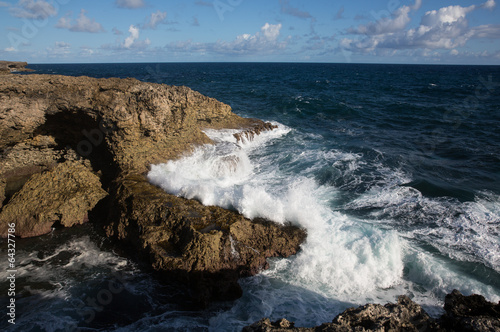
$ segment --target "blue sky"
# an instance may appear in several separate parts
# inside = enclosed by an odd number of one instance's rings
[[[24,0],[0,1],[0,59],[27,61],[31,63],[154,62],[205,62],[246,61],[372,63],[500,64],[500,15],[496,0],[473,1],[415,0],[360,0],[342,1],[320,0],[199,0],[192,1],[160,0]]]

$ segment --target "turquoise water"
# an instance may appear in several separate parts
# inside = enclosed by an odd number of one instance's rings
[[[440,315],[445,294],[456,288],[466,294],[480,293],[492,301],[500,301],[500,67],[480,66],[422,66],[334,64],[116,64],[112,65],[32,65],[38,72],[101,77],[133,77],[145,81],[187,86],[229,104],[237,114],[275,122],[279,130],[266,133],[251,142],[236,143],[230,131],[206,131],[219,144],[199,148],[195,153],[175,162],[152,166],[150,181],[175,194],[237,210],[249,217],[265,217],[280,223],[291,222],[307,229],[309,238],[295,257],[272,260],[270,269],[257,276],[240,281],[245,295],[235,302],[218,304],[202,312],[187,311],[180,302],[174,286],[162,285],[136,262],[112,251],[101,236],[87,230],[67,230],[46,237],[32,249],[32,242],[19,254],[23,259],[23,316],[19,316],[18,331],[61,330],[78,325],[101,331],[113,330],[132,331],[189,330],[234,331],[265,316],[275,319],[285,317],[305,327],[328,321],[348,307],[369,302],[386,303],[402,293],[408,295],[434,315]],[[87,297],[105,294],[115,280],[124,288],[89,322]],[[228,155],[239,162],[236,168],[227,166]],[[46,319],[34,319],[39,310]],[[112,275],[120,270],[121,280]]]

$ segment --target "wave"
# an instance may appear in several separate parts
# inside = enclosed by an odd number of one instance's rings
[[[16,253],[16,304],[20,313],[15,325],[9,326],[8,331],[75,331],[78,327],[105,326],[118,317],[122,325],[141,315],[141,310],[150,310],[152,301],[150,289],[156,287],[153,279],[145,275],[130,261],[111,252],[102,250],[92,238],[88,236],[67,239],[56,236],[55,242],[46,237],[32,247],[22,247],[23,241],[18,241],[18,249]],[[0,277],[5,279],[7,275],[7,268],[2,266]],[[121,303],[134,303],[139,307],[129,308]],[[116,311],[121,309],[122,313],[117,315]],[[27,239],[28,245],[34,241]],[[1,324],[0,328],[7,328]]]
[[[275,319],[286,316],[305,326],[310,326],[329,320],[325,315],[334,315],[351,306],[372,302],[382,303],[393,301],[397,295],[407,294],[436,316],[442,313],[442,301],[446,293],[456,288],[465,293],[482,293],[495,302],[500,299],[500,285],[498,281],[498,200],[489,198],[463,201],[449,197],[425,195],[413,186],[405,185],[415,180],[400,167],[390,167],[382,151],[353,152],[323,148],[321,136],[307,135],[277,123],[278,129],[274,132],[266,132],[255,141],[236,142],[232,135],[235,131],[210,131],[206,133],[217,143],[200,147],[192,154],[181,159],[152,167],[148,177],[151,182],[173,194],[196,199],[207,205],[216,205],[236,210],[249,218],[263,217],[279,223],[289,222],[307,229],[308,236],[299,253],[290,259],[270,259],[270,268],[259,275],[241,282],[245,295],[230,309],[211,318],[209,329],[234,324],[240,328],[245,320],[248,324],[265,316]],[[479,270],[493,275],[490,279],[481,276]],[[464,273],[472,264],[477,273]],[[307,306],[325,309],[312,312]]]

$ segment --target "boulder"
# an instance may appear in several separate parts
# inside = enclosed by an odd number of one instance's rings
[[[79,162],[67,162],[57,165],[54,169],[38,174],[34,174],[10,200],[0,213],[0,236],[7,237],[8,224],[15,223],[15,235],[21,237],[29,237],[42,235],[50,232],[54,225],[60,225],[68,227],[88,221],[88,214],[107,193],[102,189],[99,179],[89,168]]]

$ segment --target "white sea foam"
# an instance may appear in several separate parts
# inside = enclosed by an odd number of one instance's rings
[[[22,313],[16,321],[16,325],[9,328],[13,331],[25,331],[33,329],[43,331],[74,331],[81,322],[89,317],[85,311],[89,308],[87,300],[91,297],[95,298],[101,289],[109,293],[107,278],[119,282],[127,292],[137,297],[148,298],[152,280],[144,277],[135,278],[135,274],[140,274],[139,269],[128,260],[111,252],[101,250],[95,241],[88,236],[63,240],[55,247],[47,247],[37,250],[32,250],[18,246],[16,253],[16,291],[17,299],[16,303],[19,308],[31,308]],[[6,279],[8,268],[0,266],[0,278]]]
[[[322,293],[329,297],[349,301],[355,299],[361,302],[366,298],[366,294],[378,289],[390,288],[402,282],[403,264],[401,245],[396,232],[380,230],[331,210],[330,202],[336,194],[335,188],[328,186],[320,186],[313,178],[305,175],[312,174],[321,163],[329,163],[334,167],[342,168],[343,173],[352,173],[359,167],[361,155],[334,151],[321,152],[304,150],[299,154],[288,156],[288,165],[301,164],[302,169],[299,174],[286,174],[287,170],[282,170],[271,153],[258,155],[258,148],[268,148],[262,144],[269,142],[270,135],[259,140],[238,145],[231,141],[232,132],[209,132],[210,136],[221,144],[201,147],[191,155],[179,160],[153,166],[148,176],[149,180],[169,192],[186,197],[198,199],[205,204],[234,208],[249,218],[262,217],[281,223],[291,222],[307,229],[308,237],[300,253],[295,259],[279,261],[266,274],[297,286]],[[286,134],[288,130],[280,128],[277,133]],[[322,160],[308,166],[307,161]]]
[[[464,292],[485,294],[489,300],[499,300],[500,294],[494,288],[463,273],[459,262],[483,262],[494,269],[498,268],[498,199],[485,199],[461,204],[461,214],[453,219],[448,215],[457,208],[456,202],[425,197],[416,189],[401,185],[412,181],[411,177],[400,169],[385,166],[383,153],[378,151],[372,163],[368,164],[363,154],[333,150],[309,149],[311,137],[298,134],[279,124],[278,131],[265,133],[253,141],[236,142],[232,135],[235,131],[209,131],[209,136],[219,144],[200,147],[190,156],[166,164],[153,166],[148,176],[150,181],[171,193],[200,200],[205,204],[234,208],[249,218],[262,217],[281,223],[291,222],[307,229],[308,236],[299,253],[290,259],[271,259],[271,268],[260,275],[242,282],[244,296],[228,311],[222,312],[210,320],[209,331],[238,329],[264,316],[276,319],[284,316],[308,326],[331,320],[335,314],[355,304],[393,302],[398,294],[407,294],[436,316],[442,313],[442,302],[445,294],[456,288]],[[341,189],[351,190],[363,184],[366,192],[340,207],[334,205]],[[327,180],[322,186],[314,179],[325,169],[339,179],[342,187],[336,188]],[[434,255],[421,248],[422,243],[431,243],[441,251]],[[366,219],[358,218],[341,211],[365,211]],[[316,306],[319,310],[312,312],[311,308]]]
[[[484,198],[477,198],[473,201],[463,202],[448,198],[431,198],[423,196],[419,191],[411,187],[396,185],[388,185],[384,187],[372,190],[353,201],[346,206],[351,209],[372,209],[371,215],[382,222],[398,228],[407,238],[414,238],[430,244],[449,257],[459,261],[480,262],[500,273],[500,202],[498,197],[489,192]]]

